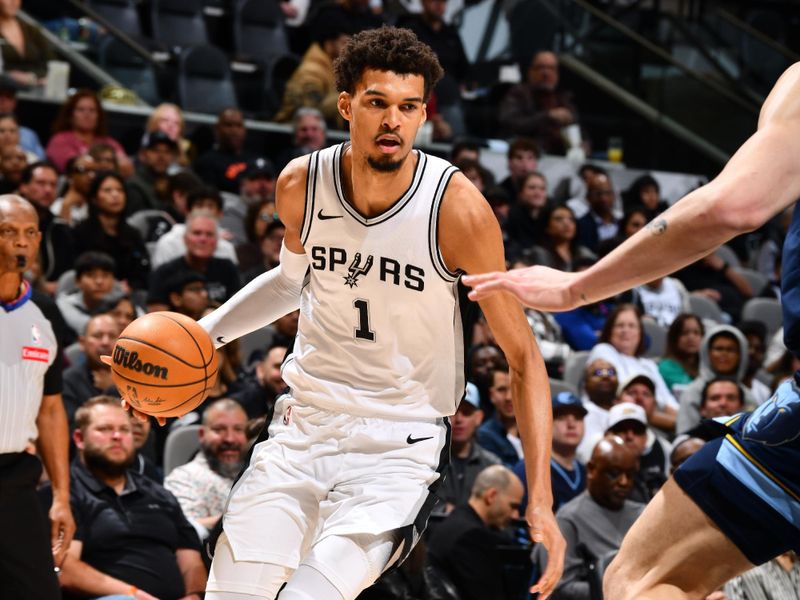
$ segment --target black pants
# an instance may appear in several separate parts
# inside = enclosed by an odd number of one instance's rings
[[[56,600],[61,598],[60,588],[54,570],[54,564],[51,552],[49,523],[36,494],[36,486],[42,471],[42,465],[38,458],[27,453],[13,454],[0,454],[0,599],[29,599]]]

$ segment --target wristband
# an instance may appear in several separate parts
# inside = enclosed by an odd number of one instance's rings
[[[127,593],[127,595],[131,597],[135,597],[138,592],[139,591],[137,587],[133,585],[131,585],[126,593]]]

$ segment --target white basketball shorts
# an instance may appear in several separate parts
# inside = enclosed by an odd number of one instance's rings
[[[449,422],[443,418],[426,421],[405,421],[360,417],[332,412],[299,403],[288,394],[277,401],[267,440],[254,447],[250,464],[233,488],[223,520],[223,526],[235,560],[272,563],[296,569],[314,543],[330,535],[379,534],[391,532],[396,536],[399,552],[393,552],[393,563],[406,557],[424,529],[435,502],[433,492],[441,480],[441,474],[449,459]]]

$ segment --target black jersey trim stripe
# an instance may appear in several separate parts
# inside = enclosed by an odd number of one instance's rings
[[[315,151],[310,157],[308,166],[303,221],[303,227],[301,231],[301,243],[304,247],[309,237],[314,217],[314,212],[319,155],[319,151]]]
[[[357,211],[350,203],[346,201],[344,191],[342,187],[341,168],[341,160],[349,142],[343,142],[337,149],[334,155],[333,165],[334,185],[336,195],[340,203],[350,216],[363,225],[368,227],[380,224],[388,220],[400,212],[410,201],[414,197],[422,182],[428,161],[427,155],[420,150],[416,150],[418,158],[412,180],[405,192],[382,213],[374,217],[367,218]]]
[[[439,244],[438,237],[438,224],[440,207],[445,192],[453,176],[458,170],[455,166],[450,166],[442,173],[434,195],[429,220],[429,254],[433,265],[438,275],[444,280],[449,283],[455,281],[459,278],[460,273],[450,271],[444,261]]]

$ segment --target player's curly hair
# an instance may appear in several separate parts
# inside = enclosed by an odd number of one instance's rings
[[[421,75],[424,80],[424,100],[427,101],[433,88],[443,76],[444,72],[435,54],[429,46],[420,41],[414,33],[407,29],[384,26],[380,28],[362,31],[351,38],[334,64],[335,78],[337,89],[352,94],[365,69],[373,69],[383,71],[390,71],[400,74],[408,74]]]

